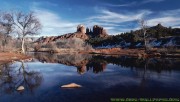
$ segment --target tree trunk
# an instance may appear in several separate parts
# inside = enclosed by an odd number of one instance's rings
[[[146,39],[144,39],[145,47],[145,52],[147,52],[147,44]]]
[[[147,47],[146,36],[146,32],[144,30],[144,42],[145,54],[147,51]]]
[[[23,36],[22,41],[22,50],[21,48],[23,55],[25,52],[24,45],[25,39]]]
[[[7,36],[3,35],[4,40],[3,38],[2,42],[3,48],[3,52],[5,52],[6,44],[6,37]]]
[[[3,44],[3,52],[5,52],[4,40],[2,46]]]

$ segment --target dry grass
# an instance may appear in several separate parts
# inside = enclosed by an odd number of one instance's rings
[[[40,52],[44,52],[57,53],[78,53],[79,51],[79,50],[68,48],[41,48],[37,51]]]
[[[109,48],[105,49],[97,49],[91,53],[107,54],[112,55],[125,55],[138,56],[139,53],[143,54],[144,52],[144,50],[136,49],[128,49],[114,48]]]
[[[15,61],[26,59],[32,58],[30,56],[22,55],[24,54],[10,53],[6,53],[8,52],[4,53],[0,52],[0,57],[1,55],[0,59],[0,63],[10,62]]]

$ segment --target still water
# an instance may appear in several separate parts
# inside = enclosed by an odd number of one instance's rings
[[[180,98],[180,58],[151,58],[147,59],[137,58],[133,58],[125,56],[111,56],[89,55],[75,54],[71,55],[67,54],[62,55],[60,54],[36,53],[32,53],[29,55],[33,56],[33,59],[18,62],[1,64],[0,67],[0,102],[110,102],[110,98],[158,98],[156,97],[165,98]],[[83,86],[80,88],[70,89],[61,88],[61,86],[70,83],[75,83]],[[25,90],[20,92],[16,91],[17,87],[21,85],[25,87]]]

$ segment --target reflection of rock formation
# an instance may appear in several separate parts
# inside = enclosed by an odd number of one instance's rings
[[[94,73],[96,73],[103,72],[106,68],[107,63],[99,62],[93,61],[87,64],[87,71],[88,71],[92,68]]]
[[[88,55],[76,54],[72,55],[64,54],[65,55],[58,54],[40,53],[42,54],[37,53],[39,54],[35,54],[35,58],[39,59],[41,62],[58,63],[59,63],[71,66],[76,66],[77,68],[77,72],[81,74],[86,73],[84,72],[89,71],[92,69],[94,73],[96,73],[101,72],[105,70],[107,64],[110,63],[118,65],[125,68],[130,68],[132,69],[137,68],[143,70],[146,66],[146,69],[151,71],[155,71],[159,73],[163,70],[172,71],[170,70],[176,68],[180,67],[178,63],[180,62],[178,59],[158,59],[154,58],[144,59],[133,58],[124,56],[118,57],[120,56],[108,56]]]
[[[34,54],[35,58],[36,58],[40,61],[44,63],[44,62],[49,63],[59,63],[64,64],[70,66],[76,66],[77,68],[77,72],[80,74],[84,74],[85,72],[91,70],[89,69],[93,69],[93,72],[96,73],[104,71],[104,70],[106,67],[106,63],[102,62],[97,62],[93,60],[92,59],[91,61],[92,57],[91,55],[81,54],[72,54],[74,55],[66,54],[52,54],[54,55],[47,53],[40,53],[42,54],[37,53],[36,55],[36,53]]]
[[[31,92],[40,85],[42,81],[42,77],[41,73],[33,71],[28,71],[26,67],[23,62],[21,62],[21,66],[20,67],[18,66],[13,66],[9,64],[4,64],[0,66],[0,88],[1,86],[0,91],[3,92],[8,93],[10,94],[14,92],[17,87],[22,85],[23,86],[25,87],[25,91],[26,91],[30,90]]]
[[[88,61],[91,57],[91,55],[81,54],[55,54],[43,53],[39,54],[41,53],[35,53],[34,55],[39,61],[49,63],[59,63],[71,66],[76,66],[80,67],[84,65],[85,63],[86,65]]]

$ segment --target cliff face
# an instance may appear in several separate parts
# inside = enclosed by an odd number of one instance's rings
[[[89,28],[85,28],[85,26],[83,25],[78,25],[77,27],[77,31],[74,33],[70,33],[58,36],[44,37],[39,38],[37,41],[39,43],[46,43],[53,42],[57,40],[68,39],[75,38],[79,38],[85,40],[89,39],[91,37],[107,37],[108,35],[106,32],[106,30],[104,28],[97,25],[93,26],[93,30],[92,32]]]

